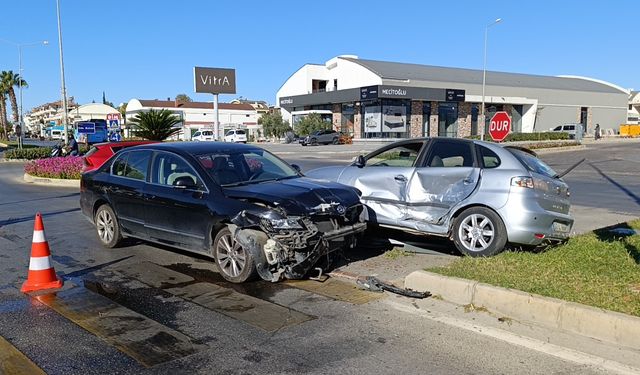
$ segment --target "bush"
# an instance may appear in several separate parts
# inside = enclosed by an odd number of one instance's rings
[[[527,141],[557,140],[565,140],[569,139],[569,134],[564,132],[537,132],[533,133],[511,133],[505,138],[504,142]],[[467,138],[479,140],[481,136],[475,135]],[[490,141],[492,137],[488,134],[486,134],[485,139]]]
[[[32,160],[46,158],[50,156],[53,148],[47,147],[38,147],[36,148],[10,149],[6,151],[4,155],[6,159],[23,159]]]
[[[71,156],[67,157],[60,157],[41,159],[27,163],[24,168],[25,172],[30,175],[39,177],[63,179],[79,179],[83,168],[83,162],[82,157],[76,156]]]

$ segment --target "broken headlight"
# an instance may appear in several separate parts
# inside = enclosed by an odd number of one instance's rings
[[[270,225],[273,229],[303,229],[303,227],[300,223],[300,217],[296,217],[292,216],[287,218],[279,219],[269,219],[268,221]]]

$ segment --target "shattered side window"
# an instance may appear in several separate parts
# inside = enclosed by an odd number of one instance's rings
[[[465,142],[437,141],[433,145],[427,165],[430,167],[473,167],[473,155],[471,145]]]
[[[481,154],[484,168],[497,168],[501,163],[501,161],[497,154],[496,155],[493,151],[486,147],[482,146],[478,146],[480,149]]]
[[[411,167],[414,165],[420,150],[423,144],[421,143],[415,143],[407,144],[389,149],[380,153],[368,157],[366,166],[371,167],[389,166],[390,167]]]

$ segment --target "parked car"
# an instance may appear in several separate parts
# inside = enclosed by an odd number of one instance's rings
[[[300,138],[299,142],[304,146],[310,145],[327,144],[339,144],[340,135],[337,131],[331,130],[318,130],[303,138]]]
[[[366,229],[365,214],[357,189],[332,182],[317,181],[302,176],[299,170],[258,146],[223,143],[174,142],[143,145],[120,151],[99,169],[82,174],[80,201],[83,214],[94,222],[99,240],[107,247],[117,247],[124,237],[132,237],[175,247],[212,257],[226,280],[238,283],[246,281],[256,273],[265,280],[277,281],[283,278],[302,278],[321,261],[329,259],[339,250],[355,246],[357,235]]]
[[[144,144],[157,143],[154,141],[123,141],[119,142],[110,142],[94,144],[82,157],[84,162],[83,173],[99,168],[105,162],[113,155],[117,152],[125,148]]]
[[[371,223],[421,234],[449,237],[461,253],[472,256],[489,256],[501,252],[508,243],[533,246],[567,239],[574,221],[569,212],[570,207],[568,186],[554,171],[531,151],[487,142],[448,138],[421,138],[401,141],[387,145],[365,156],[359,156],[352,165],[321,168],[307,172],[307,176],[323,180],[335,181],[358,188],[362,193],[361,201],[370,208],[369,218]]]
[[[213,130],[204,129],[200,129],[194,133],[192,137],[192,141],[214,141],[215,139]]]
[[[235,130],[230,130],[225,134],[224,139],[225,142],[243,143],[247,143],[247,138],[246,131],[241,129],[233,129]]]
[[[565,124],[554,127],[556,128],[551,128],[550,131],[555,132],[564,132],[569,134],[569,139],[575,139],[576,137],[576,133],[580,126],[581,128],[583,124],[568,123],[570,124]]]

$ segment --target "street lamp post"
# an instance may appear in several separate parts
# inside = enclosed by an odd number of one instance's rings
[[[484,40],[484,49],[483,68],[482,91],[481,117],[482,119],[480,137],[481,140],[484,140],[486,119],[485,116],[485,95],[486,73],[487,46],[488,29],[492,26],[501,22],[502,20],[501,18],[497,18],[495,21],[485,27]]]
[[[65,83],[64,64],[63,56],[62,33],[61,27],[60,6],[60,0],[56,0],[57,10],[58,40],[59,38],[59,52],[61,75],[61,89],[63,112],[61,119],[63,123],[63,140],[66,145],[68,142],[68,125],[67,100]]]
[[[18,77],[19,97],[18,124],[21,128],[22,131],[24,131],[23,115],[23,105],[22,82],[23,78],[22,71],[22,47],[41,45],[49,45],[47,40],[37,42],[27,43],[17,43],[4,39],[0,39],[0,40],[13,45],[17,47],[18,49],[19,64],[18,69]],[[21,134],[18,138],[18,142],[19,148],[22,148],[22,138]]]

